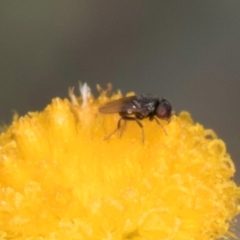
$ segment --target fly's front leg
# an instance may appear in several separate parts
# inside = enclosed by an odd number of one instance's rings
[[[163,130],[166,135],[168,135],[164,127],[155,116],[154,118],[156,121],[159,126],[160,124],[160,126]]]

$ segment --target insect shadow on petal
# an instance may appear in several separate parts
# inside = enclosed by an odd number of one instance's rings
[[[157,123],[161,126],[165,133],[167,134],[165,130],[161,124],[158,119],[170,121],[172,113],[172,107],[169,101],[165,99],[159,99],[148,94],[140,94],[142,95],[137,95],[126,97],[121,98],[117,100],[112,101],[105,104],[99,108],[99,112],[104,114],[119,113],[120,117],[117,124],[117,128],[114,131],[104,138],[104,141],[108,139],[116,132],[121,129],[121,123],[124,119],[124,124],[120,134],[121,137],[127,121],[134,121],[138,124],[141,129],[142,133],[142,141],[144,142],[145,139],[143,127],[141,120],[145,118],[149,118],[149,120],[155,119]]]

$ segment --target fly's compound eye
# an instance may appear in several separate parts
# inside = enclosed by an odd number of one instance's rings
[[[159,118],[169,120],[169,119],[171,116],[172,111],[172,107],[170,103],[170,102],[165,99],[162,99],[158,105],[156,109],[156,116]]]

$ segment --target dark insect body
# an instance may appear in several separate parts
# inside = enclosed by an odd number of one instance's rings
[[[172,113],[172,107],[169,101],[165,99],[160,100],[157,98],[147,94],[143,94],[138,96],[134,96],[124,97],[114,101],[109,102],[99,108],[99,112],[106,114],[117,113],[121,116],[118,122],[116,129],[103,140],[105,140],[112,136],[115,132],[119,130],[121,126],[121,120],[125,120],[123,128],[120,135],[122,135],[123,130],[125,126],[126,121],[135,121],[140,127],[142,131],[142,140],[144,143],[144,135],[143,126],[141,120],[148,117],[150,121],[151,120],[155,119],[156,121],[163,129],[165,131],[157,118],[169,121]]]

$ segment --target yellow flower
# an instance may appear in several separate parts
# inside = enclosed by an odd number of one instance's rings
[[[98,113],[99,106],[107,101],[121,97],[120,92],[108,98],[108,92],[101,91],[99,99],[93,98],[88,87],[85,85],[81,88],[82,98],[76,98],[72,90],[70,91],[71,101],[56,98],[44,111],[31,113],[13,121],[12,125],[0,136],[0,239],[53,239],[140,240],[171,240],[201,240],[218,239],[224,236],[229,239],[234,234],[229,231],[232,220],[239,212],[240,188],[231,180],[235,171],[233,162],[227,153],[224,142],[218,138],[213,131],[204,129],[202,125],[194,123],[188,112],[182,112],[177,116],[173,116],[169,124],[162,122],[167,133],[154,121],[143,120],[145,139],[144,145],[141,140],[141,130],[135,122],[128,122],[125,131],[120,139],[117,132],[107,140],[102,139],[115,129],[119,118],[118,114],[102,115]]]

